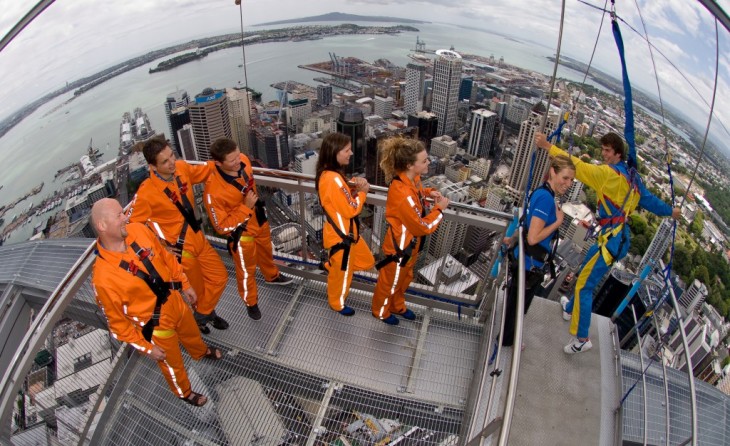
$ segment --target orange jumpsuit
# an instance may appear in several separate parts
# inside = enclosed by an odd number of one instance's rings
[[[213,312],[225,288],[228,274],[218,254],[205,237],[202,230],[196,232],[188,226],[185,236],[182,254],[182,262],[183,268],[198,297],[197,310],[200,314],[207,315]],[[168,245],[175,246],[180,235],[185,221],[183,215],[164,191],[166,187],[180,198],[182,194],[176,180],[168,182],[163,180],[150,169],[150,177],[141,184],[128,212],[130,221],[144,223],[154,231],[159,238],[166,241]],[[202,163],[189,163],[178,159],[176,163],[175,176],[179,177],[189,201],[193,206],[195,202],[192,186],[206,180],[211,170],[210,164]]]
[[[348,295],[354,271],[368,270],[374,266],[375,260],[365,240],[359,237],[356,225],[350,221],[361,213],[366,197],[366,193],[360,192],[353,196],[345,180],[339,173],[332,171],[324,171],[319,178],[318,189],[320,202],[324,210],[337,225],[343,234],[352,233],[357,242],[351,245],[348,262],[343,271],[342,266],[344,251],[341,249],[329,257],[328,265],[324,265],[328,271],[327,291],[329,306],[336,311],[341,311],[345,306],[345,300]],[[323,230],[323,245],[326,250],[343,241],[330,223],[326,220]]]
[[[433,189],[422,189],[419,175],[412,181],[402,173],[390,183],[386,205],[385,215],[388,226],[382,245],[383,252],[386,256],[395,255],[397,252],[394,241],[402,253],[415,241],[410,258],[403,267],[398,260],[390,262],[381,268],[372,301],[372,314],[379,319],[387,319],[391,313],[401,314],[406,312],[405,294],[409,285],[413,278],[413,270],[420,249],[418,238],[435,232],[443,217],[441,210],[435,206],[428,214],[422,217],[424,208],[422,198],[429,195]]]
[[[143,338],[141,328],[151,319],[157,299],[146,282],[119,266],[122,260],[135,264],[141,271],[148,272],[130,245],[135,242],[142,248],[151,248],[150,260],[164,281],[182,281],[182,289],[190,288],[190,284],[175,257],[164,248],[152,232],[142,224],[130,222],[127,226],[127,251],[122,253],[107,250],[97,241],[98,256],[93,267],[92,283],[95,291],[97,303],[106,316],[109,329],[115,339],[128,343],[141,352],[150,354],[153,344],[165,350],[166,359],[157,363],[172,392],[179,398],[187,397],[192,390],[184,366],[179,343],[183,345],[193,359],[199,359],[206,354],[207,349],[191,311],[178,291],[172,290],[165,304],[161,307],[159,325],[155,328],[150,342]]]
[[[228,235],[241,224],[246,224],[246,229],[241,233],[237,248],[233,255],[239,294],[247,306],[255,306],[258,301],[255,275],[257,264],[260,269],[266,281],[272,281],[279,275],[279,271],[273,260],[273,250],[270,231],[270,224],[266,222],[260,225],[256,217],[255,210],[247,207],[241,190],[228,183],[222,175],[224,175],[211,161],[212,171],[205,184],[204,203],[212,225],[220,235]],[[241,161],[244,167],[245,174],[256,191],[251,163],[246,155],[241,154]],[[248,184],[242,176],[235,180],[242,188]]]

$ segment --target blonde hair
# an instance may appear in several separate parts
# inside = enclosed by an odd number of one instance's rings
[[[419,153],[426,150],[424,144],[418,140],[408,139],[401,136],[395,136],[384,140],[380,145],[380,162],[379,164],[385,175],[387,184],[397,175],[407,170],[409,165],[414,164]]]
[[[575,171],[576,167],[569,156],[560,154],[554,157],[551,157],[550,162],[550,166],[556,173],[560,173],[564,169],[569,169]]]

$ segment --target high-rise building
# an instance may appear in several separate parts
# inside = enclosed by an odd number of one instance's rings
[[[524,192],[530,172],[531,160],[533,151],[537,150],[532,172],[531,191],[541,186],[548,167],[548,152],[535,148],[534,139],[535,135],[540,129],[543,117],[547,111],[542,101],[534,106],[528,119],[522,122],[518,136],[517,146],[515,150],[508,183],[509,188],[519,196]],[[557,113],[549,113],[544,132],[548,134],[556,128],[559,117]]]
[[[433,96],[431,108],[438,118],[438,135],[449,134],[455,131],[455,127],[457,115],[457,108],[462,66],[462,58],[457,52],[449,50],[437,50],[434,63]]]
[[[305,174],[312,175],[316,175],[316,166],[319,155],[317,151],[308,150],[295,155],[292,168],[292,171]]]
[[[288,136],[285,129],[265,126],[258,126],[252,132],[253,139],[252,142],[255,146],[253,151],[254,157],[262,162],[267,167],[274,169],[281,169],[287,167],[290,161],[290,153],[288,143]]]
[[[178,90],[168,94],[164,105],[166,118],[168,125],[168,133],[173,150],[178,154],[181,154],[181,150],[178,141],[175,140],[177,129],[174,129],[170,118],[172,111],[188,105],[190,101],[188,93],[184,90]]]
[[[473,156],[480,158],[487,158],[493,144],[495,133],[494,131],[498,116],[494,113],[485,109],[477,109],[472,112],[471,129],[469,138],[468,153]]]
[[[357,108],[349,108],[340,112],[339,116],[336,123],[337,132],[345,134],[349,136],[351,140],[353,155],[351,164],[346,170],[350,173],[363,173],[365,169],[366,155],[365,138],[365,125],[363,112]]]
[[[414,114],[408,115],[407,123],[408,127],[415,127],[418,131],[418,139],[425,145],[426,149],[430,151],[432,138],[436,137],[438,121],[435,114],[423,111]]]
[[[229,113],[230,117],[232,138],[237,144],[240,150],[245,154],[250,155],[251,143],[249,138],[250,134],[252,113],[251,106],[251,93],[243,88],[227,88],[226,92],[229,102]]]
[[[473,86],[474,82],[472,77],[462,77],[459,90],[459,95],[458,100],[461,101],[466,100],[471,102]]]
[[[579,201],[580,194],[583,191],[584,185],[583,183],[576,179],[574,179],[573,183],[566,193],[565,196],[567,202],[575,202]]]
[[[209,148],[212,142],[219,138],[232,138],[232,134],[228,106],[228,101],[224,90],[214,90],[210,88],[206,88],[199,94],[195,96],[195,101],[189,105],[190,118],[193,129],[193,132],[197,154],[197,159],[201,161],[206,161],[210,159]]]
[[[181,154],[183,159],[193,161],[198,160],[197,156],[197,152],[193,133],[193,129],[191,124],[185,124],[181,129],[176,132],[178,141],[179,141],[180,145]]]
[[[708,295],[708,291],[706,285],[696,279],[695,279],[691,285],[683,292],[679,299],[678,303],[690,314],[694,311],[699,309],[706,299]]]
[[[458,148],[457,142],[453,140],[450,136],[445,135],[432,138],[431,143],[431,149],[430,154],[437,157],[442,158],[449,157],[455,154]]]
[[[332,102],[332,86],[328,84],[323,85],[317,85],[317,102],[320,107],[329,106]]]
[[[424,89],[425,79],[425,66],[417,63],[408,63],[406,67],[406,78],[405,95],[404,112],[408,114],[414,114],[423,110]]]
[[[393,106],[393,102],[394,102],[392,97],[385,97],[375,96],[373,100],[374,106],[374,114],[386,119],[391,117]]]
[[[190,117],[188,109],[186,106],[182,106],[170,111],[168,117],[168,123],[172,132],[169,138],[174,150],[178,156],[182,156],[182,148],[178,133],[184,126],[190,124]]]
[[[648,263],[653,262],[655,266],[659,265],[659,259],[662,259],[667,250],[672,239],[673,220],[669,218],[665,218],[658,227],[655,234],[640,263],[638,272],[641,272]]]

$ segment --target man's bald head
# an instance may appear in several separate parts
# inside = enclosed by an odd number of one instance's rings
[[[91,223],[93,228],[100,237],[104,235],[111,227],[115,226],[115,222],[119,219],[120,214],[123,210],[120,204],[116,200],[109,198],[104,198],[94,203],[91,210]]]

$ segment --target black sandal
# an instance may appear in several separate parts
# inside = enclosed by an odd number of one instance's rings
[[[186,403],[192,405],[196,407],[201,407],[206,404],[208,400],[206,396],[202,394],[197,393],[192,391],[187,397],[179,398]]]
[[[204,356],[202,357],[209,359],[216,360],[221,360],[223,357],[222,351],[218,348],[212,347],[209,346]]]

